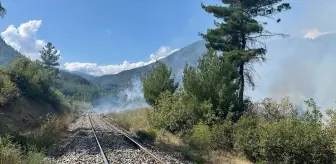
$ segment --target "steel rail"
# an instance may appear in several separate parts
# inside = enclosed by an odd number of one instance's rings
[[[101,118],[107,125],[120,133],[135,144],[141,149],[149,155],[159,162],[163,164],[164,164],[166,163],[159,158],[149,151],[143,146],[139,143],[137,142],[129,136],[129,135],[119,128],[113,125],[107,121],[103,118]]]
[[[101,146],[96,134],[96,133],[93,126],[90,114],[88,112],[87,116],[88,115],[92,130],[96,141],[100,150],[102,156],[105,163],[106,164],[110,164],[108,159],[107,158],[107,157]]]

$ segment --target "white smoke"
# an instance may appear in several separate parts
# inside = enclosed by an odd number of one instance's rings
[[[140,78],[134,78],[132,81],[131,86],[121,91],[116,94],[112,94],[98,100],[93,110],[97,113],[98,113],[119,112],[125,110],[127,110],[139,108],[144,108],[149,107],[144,98],[142,88],[142,84]]]
[[[257,87],[256,91],[250,92],[251,94],[261,99],[265,97],[270,97],[276,99],[280,99],[289,96],[290,100],[297,104],[304,104],[304,101],[313,98],[320,107],[324,109],[330,107],[334,107],[336,98],[336,88],[334,83],[336,79],[336,75],[334,71],[336,67],[334,63],[335,59],[336,49],[333,45],[333,40],[336,40],[336,35],[332,34],[326,34],[312,40],[308,39],[294,39],[278,41],[270,43],[269,45],[267,57],[269,60],[261,66],[256,67],[256,71],[258,74],[258,78],[256,78]]]

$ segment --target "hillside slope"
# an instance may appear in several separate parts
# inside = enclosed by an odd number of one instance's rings
[[[117,74],[111,75],[106,75],[95,78],[91,80],[94,84],[103,86],[108,95],[94,102],[96,112],[104,112],[108,111],[117,110],[133,109],[141,107],[146,107],[148,106],[143,97],[141,84],[140,80],[140,76],[145,74],[149,72],[153,67],[155,63],[151,63],[151,64],[133,69],[124,71]],[[168,65],[172,70],[172,74],[177,82],[181,83],[183,70],[186,63],[192,66],[196,66],[198,59],[206,50],[205,46],[205,42],[202,40],[193,43],[173,53],[165,58],[161,59],[161,61]]]
[[[177,81],[180,81],[184,66],[187,63],[192,66],[196,65],[199,57],[204,53],[206,49],[205,46],[205,42],[202,40],[193,43],[173,53],[167,57],[160,60],[166,64],[172,69],[172,73],[176,78]],[[95,84],[102,85],[108,89],[121,87],[122,89],[125,86],[129,86],[131,81],[140,77],[139,76],[143,75],[152,69],[155,63],[150,64],[145,66],[123,71],[117,74],[100,76],[90,80]]]
[[[12,63],[15,59],[20,57],[21,55],[20,53],[10,46],[1,38],[0,39],[0,65],[8,64]]]
[[[92,99],[97,98],[97,97],[102,90],[98,87],[93,84],[88,80],[79,75],[62,70],[60,70],[59,78],[56,81],[56,88],[59,90],[66,96],[77,99],[83,101],[92,101]],[[0,38],[0,68],[5,65],[9,65],[16,59],[20,58],[22,55],[17,51],[6,43],[5,42],[4,40]]]

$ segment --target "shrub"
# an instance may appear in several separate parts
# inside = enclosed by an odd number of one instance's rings
[[[27,154],[26,161],[27,164],[42,164],[44,163],[44,159],[45,155],[41,152],[34,150],[33,151],[29,151]]]
[[[16,84],[11,81],[9,76],[6,74],[2,74],[0,71],[0,106],[6,104],[15,99],[20,95],[20,92],[16,85]]]
[[[17,144],[11,141],[14,140],[10,137],[8,136],[6,137],[0,137],[0,164],[41,164],[43,163],[44,155],[43,153],[32,147],[28,148],[27,152],[21,151],[25,149],[23,149]]]
[[[238,87],[235,81],[237,76],[237,72],[235,68],[229,63],[222,58],[218,56],[216,52],[211,50],[206,52],[199,58],[197,67],[193,67],[186,65],[184,69],[183,76],[183,89],[186,93],[191,94],[200,102],[208,101],[211,105],[211,117],[207,118],[207,122],[212,122],[217,123],[224,119],[227,119],[229,113],[230,113],[230,117],[234,119],[238,117],[242,111],[243,108],[237,108],[237,95],[236,95]]]
[[[49,114],[44,117],[40,118],[42,119],[41,127],[34,133],[34,139],[36,143],[34,143],[37,147],[37,148],[41,149],[49,147],[52,144],[58,139],[62,131],[63,132],[67,127],[67,126],[71,121],[71,117],[73,117],[69,114],[67,113],[65,114],[57,117],[54,115]]]
[[[148,104],[154,106],[161,93],[168,91],[172,93],[174,93],[177,88],[178,85],[174,83],[174,81],[171,77],[171,69],[168,68],[168,66],[161,62],[157,62],[155,66],[151,72],[146,76],[141,78],[143,88],[144,96],[145,99]]]
[[[173,94],[169,92],[164,92],[166,93],[161,94],[157,103],[155,109],[149,112],[149,118],[150,122],[155,128],[159,129],[163,129],[172,132],[177,132],[189,129],[198,122],[202,117],[206,113],[211,110],[211,106],[207,103],[198,103],[194,96],[183,93],[179,93]]]
[[[243,153],[246,157],[248,159],[253,162],[256,162],[260,157],[259,138],[258,119],[256,116],[252,115],[245,115],[241,117],[241,119],[235,124],[234,129],[234,148],[239,152]]]
[[[151,143],[155,143],[154,142],[157,136],[157,133],[155,129],[150,128],[145,131],[146,130],[140,130],[136,132],[136,135],[142,139],[142,140],[147,141]]]
[[[22,161],[22,157],[19,146],[11,142],[11,139],[8,137],[3,137],[1,138],[0,139],[0,164],[14,164],[21,163]]]
[[[39,61],[31,61],[27,58],[26,57],[22,57],[14,61],[11,67],[11,74],[12,78],[16,83],[19,89],[21,90],[22,94],[30,98],[38,99],[42,98],[46,100],[50,100],[50,87],[52,84],[55,77],[55,73],[52,71],[43,68]]]
[[[336,111],[332,109],[328,109],[327,108],[326,113],[328,117],[326,131],[327,129],[328,134],[333,140],[333,148],[335,153],[336,151]]]
[[[210,149],[211,147],[211,130],[209,126],[202,123],[200,123],[196,125],[192,128],[191,134],[187,139],[188,144],[193,148],[198,149],[196,150],[201,150],[205,151]]]
[[[232,150],[233,146],[233,127],[231,122],[227,120],[223,122],[224,123],[214,125],[211,129],[212,140],[212,145],[214,149],[221,149],[228,150]]]
[[[310,163],[318,164],[319,163],[332,163],[335,159],[332,144],[332,140],[326,133],[323,129],[322,125],[309,123],[309,122],[302,121],[295,119],[283,119],[278,122],[269,122],[264,124],[260,136],[260,151],[262,154],[264,162],[269,163]]]
[[[260,102],[257,102],[250,106],[250,112],[254,114],[258,115],[258,117],[266,121],[277,121],[284,118],[293,117],[297,117],[298,115],[298,109],[295,105],[290,102],[288,97],[281,99],[281,101],[279,102],[270,98],[266,98]]]

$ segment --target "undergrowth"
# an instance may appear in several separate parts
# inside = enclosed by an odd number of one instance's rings
[[[175,152],[181,152],[186,159],[199,163],[278,163],[282,164],[297,163],[333,163],[335,160],[335,133],[336,111],[331,109],[326,110],[326,117],[322,117],[321,111],[312,98],[306,101],[307,108],[302,114],[298,113],[297,107],[289,102],[288,97],[280,101],[276,101],[269,99],[254,103],[246,113],[236,123],[226,120],[213,125],[207,124],[201,121],[190,128],[179,132],[169,132],[163,129],[156,129],[151,126],[149,119],[151,109],[140,109],[136,110],[110,114],[105,116],[113,122],[122,126],[126,125],[129,130],[144,140],[150,141],[157,147],[163,150]]]

